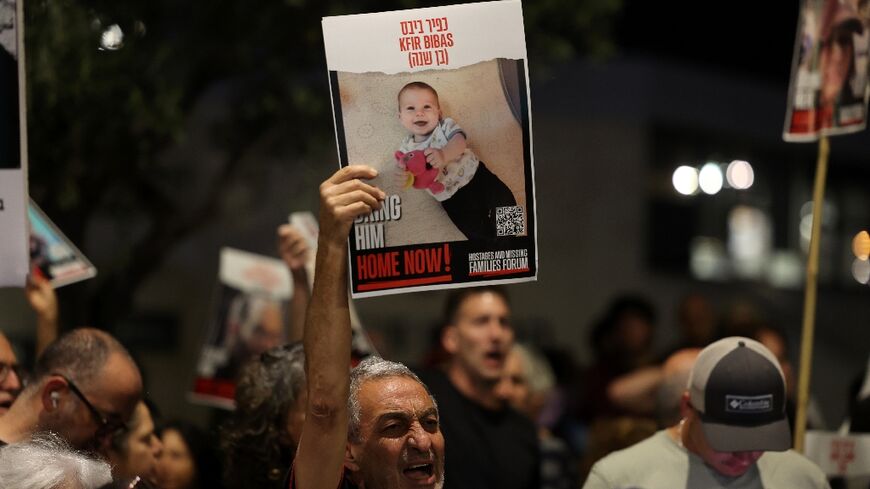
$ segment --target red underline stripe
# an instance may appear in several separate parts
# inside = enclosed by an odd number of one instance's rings
[[[448,282],[452,280],[452,275],[443,275],[439,276],[400,280],[388,281],[372,283],[358,285],[357,290],[362,291],[380,290],[384,289],[404,287],[416,285],[424,285],[438,283]]]

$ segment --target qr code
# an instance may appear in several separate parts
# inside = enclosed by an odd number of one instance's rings
[[[496,226],[497,236],[516,236],[521,235],[525,232],[524,225],[525,221],[523,208],[519,206],[496,207]]]

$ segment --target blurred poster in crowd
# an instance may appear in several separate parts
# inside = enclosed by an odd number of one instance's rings
[[[196,374],[191,399],[197,402],[230,409],[234,408],[234,396],[237,375],[247,361],[271,348],[284,344],[286,339],[287,302],[292,295],[292,282],[287,268],[282,260],[225,247],[220,253],[219,281],[212,315],[196,369]]]
[[[313,288],[313,284],[315,268],[315,259],[319,229],[318,221],[311,212],[304,211],[291,213],[289,217],[289,223],[300,230],[310,250],[306,267],[309,285],[309,289]],[[354,365],[366,357],[377,353],[364,329],[352,300],[349,303],[352,332],[352,361]]]
[[[387,194],[382,209],[356,219],[349,238],[351,291],[354,298],[415,291],[534,280],[537,275],[536,219],[527,62],[521,2],[503,1],[323,18],[323,27],[340,166],[363,162],[375,167],[380,174],[372,182]]]
[[[28,209],[28,217],[30,228],[30,260],[32,273],[40,275],[49,280],[55,288],[91,278],[95,276],[97,272],[96,268],[54,224],[36,204],[31,200]]]
[[[22,23],[18,20],[23,19],[22,2],[13,0],[1,0],[0,5],[0,286],[24,286],[29,269],[27,219],[27,186],[26,129],[24,103],[24,57]]]
[[[868,97],[870,93],[868,82],[868,61],[870,57],[870,4],[865,0],[802,0],[792,70],[784,135],[785,141],[815,141],[822,135],[836,135],[860,131],[866,127]]]
[[[828,477],[847,477],[850,481],[849,487],[870,487],[870,434],[847,434],[810,430],[806,432],[805,455],[818,466]],[[852,485],[854,478],[861,478],[862,485]]]

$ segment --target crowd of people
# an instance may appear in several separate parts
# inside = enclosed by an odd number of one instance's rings
[[[290,226],[279,227],[279,252],[304,290],[293,302],[288,317],[288,343],[257,354],[240,369],[236,380],[235,411],[212,429],[165,417],[146,396],[141,373],[128,350],[106,331],[82,327],[57,336],[57,302],[46,283],[33,283],[27,294],[40,319],[39,355],[31,375],[24,375],[6,338],[0,333],[0,487],[12,489],[147,487],[170,489],[218,488],[381,489],[413,488],[579,488],[768,487],[829,488],[822,470],[791,449],[790,411],[794,404],[794,379],[783,332],[771,324],[739,317],[720,325],[709,302],[697,293],[686,297],[679,309],[679,340],[660,355],[651,349],[658,315],[641,296],[625,296],[614,301],[591,330],[590,343],[597,357],[582,370],[558,349],[542,349],[517,341],[509,296],[504,288],[489,286],[459,289],[449,295],[430,361],[418,370],[371,355],[351,369],[351,311],[347,291],[347,237],[355,218],[379,209],[385,193],[366,182],[377,175],[369,166],[349,166],[338,171],[321,185],[320,229],[313,288],[308,292],[302,256],[313,252]],[[867,429],[867,400],[853,394],[853,430]]]

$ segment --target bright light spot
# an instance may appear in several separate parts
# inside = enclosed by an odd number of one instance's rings
[[[729,185],[733,188],[740,190],[742,190],[750,188],[754,182],[754,172],[752,167],[748,162],[740,160],[733,160],[728,166],[726,172],[726,178]]]
[[[684,165],[679,167],[674,171],[672,179],[673,185],[676,191],[684,195],[691,195],[698,191],[698,173],[696,169],[689,166]]]
[[[712,195],[718,193],[721,189],[723,185],[723,177],[721,169],[717,163],[712,162],[708,162],[701,168],[698,179],[699,185],[702,191],[707,194]]]
[[[799,229],[801,247],[805,252],[809,250],[809,246],[812,233],[813,203],[811,200],[801,205]],[[835,225],[838,217],[838,211],[836,207],[829,202],[825,202],[823,207],[821,227],[824,229]]]
[[[776,251],[771,254],[767,270],[768,280],[774,287],[795,289],[801,287],[803,280],[804,263],[798,253],[790,251]]]
[[[852,242],[852,249],[855,256],[860,260],[867,261],[870,256],[870,234],[865,230],[856,234]]]
[[[853,261],[852,268],[852,274],[856,281],[862,284],[868,284],[870,281],[870,261],[857,259]]]
[[[702,280],[723,280],[727,279],[728,270],[726,254],[723,245],[717,238],[697,237],[692,240],[690,247],[690,270],[695,277]]]
[[[100,43],[100,50],[115,50],[120,49],[123,45],[124,34],[120,27],[116,23],[110,26],[102,33]]]
[[[741,278],[759,278],[763,274],[772,246],[772,230],[770,221],[762,210],[746,206],[737,206],[730,213],[728,219],[728,248],[733,260],[735,274]]]

